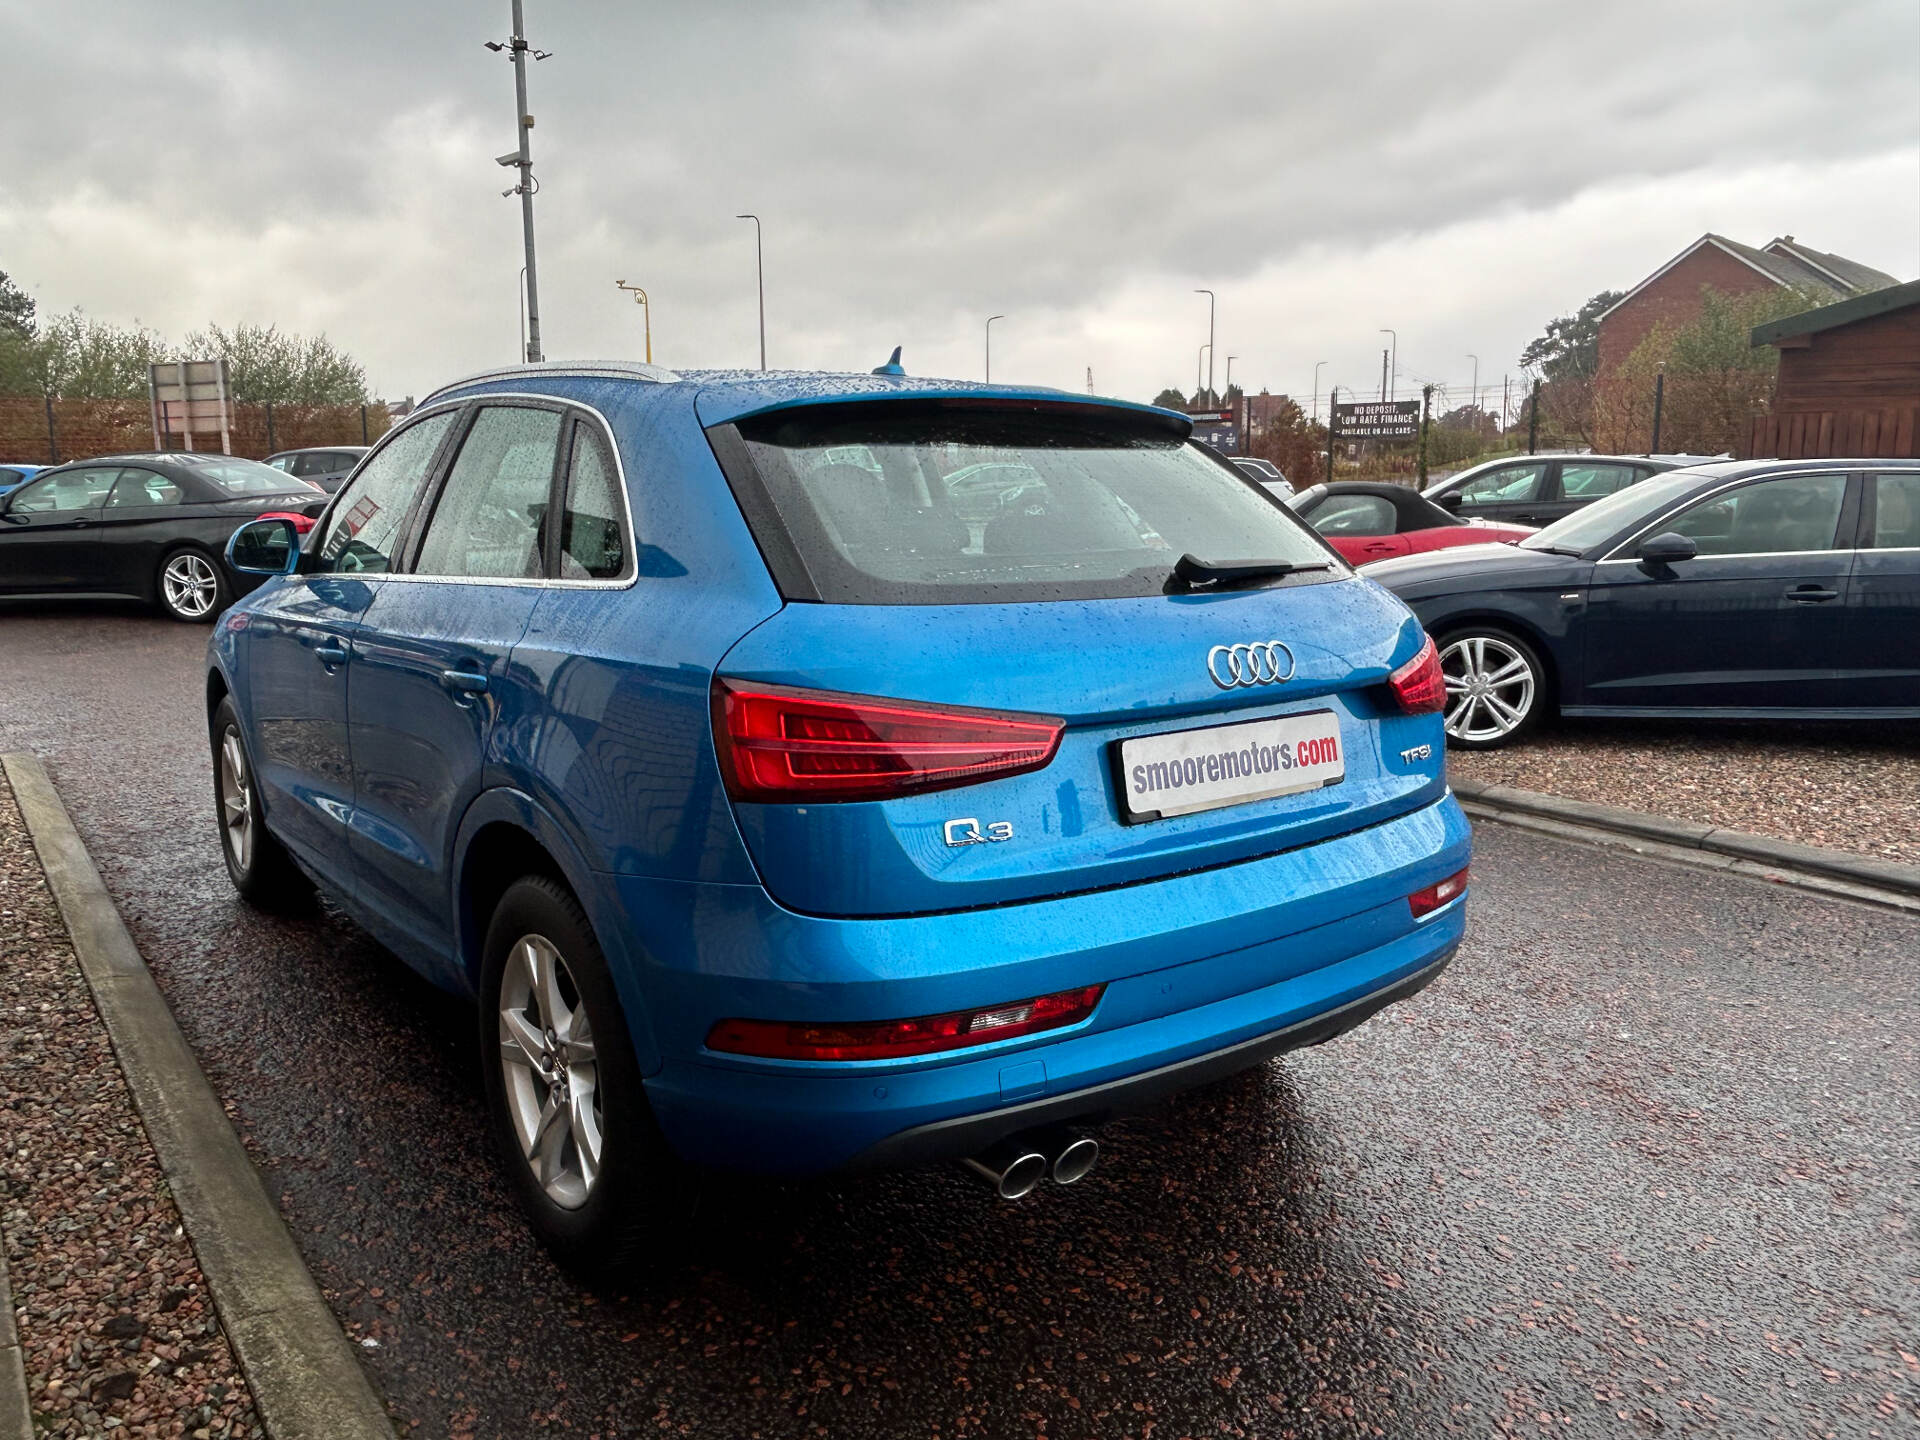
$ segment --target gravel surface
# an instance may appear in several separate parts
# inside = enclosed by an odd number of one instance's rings
[[[1084,1183],[1003,1205],[953,1167],[808,1185],[713,1184],[655,1281],[626,1295],[592,1296],[555,1270],[525,1230],[486,1141],[477,1023],[335,914],[276,920],[236,902],[218,857],[200,699],[205,633],[130,611],[76,606],[0,621],[0,747],[40,751],[177,1016],[280,1200],[300,1246],[383,1395],[420,1437],[637,1436],[860,1440],[1177,1440],[1181,1437],[1669,1436],[1912,1437],[1920,1430],[1920,1103],[1920,924],[1910,917],[1491,824],[1478,829],[1468,944],[1435,986],[1344,1037],[1107,1129],[1102,1164]]]
[[[1920,863],[1920,722],[1866,722],[1850,725],[1566,720],[1504,750],[1474,752],[1451,749],[1448,756],[1449,773],[1468,781],[1505,785],[1864,854]]]
[[[0,1221],[38,1433],[48,1437],[251,1437],[262,1433],[250,1398],[217,1320],[206,1286],[138,1117],[10,791],[0,779]]]

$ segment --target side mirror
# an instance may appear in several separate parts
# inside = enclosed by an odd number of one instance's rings
[[[1463,502],[1460,492],[1456,490],[1443,493],[1437,496],[1432,497],[1437,504],[1451,512],[1457,513],[1461,508]]]
[[[270,576],[291,574],[296,570],[300,557],[299,535],[293,521],[282,518],[262,518],[243,524],[231,536],[226,551],[227,562],[236,572]]]
[[[1641,544],[1637,552],[1640,560],[1657,564],[1670,564],[1695,558],[1698,553],[1697,543],[1693,539],[1675,532],[1663,532],[1648,539]]]

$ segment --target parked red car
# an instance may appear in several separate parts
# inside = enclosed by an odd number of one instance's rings
[[[1463,519],[1409,488],[1392,483],[1358,482],[1319,483],[1285,501],[1352,564],[1363,565],[1373,561],[1465,545],[1515,541],[1535,533],[1534,527],[1491,521]]]

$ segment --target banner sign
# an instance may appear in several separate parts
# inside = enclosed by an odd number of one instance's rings
[[[1239,447],[1237,416],[1232,409],[1187,412],[1193,426],[1192,438],[1223,454],[1238,453]]]
[[[1343,440],[1376,439],[1411,440],[1418,435],[1421,404],[1419,400],[1400,401],[1339,403],[1334,406],[1334,424],[1338,437]]]
[[[185,450],[194,450],[193,436],[197,433],[219,436],[223,453],[230,453],[230,393],[227,364],[224,359],[159,362],[150,365],[150,397],[155,449],[166,449],[169,436],[183,436]]]

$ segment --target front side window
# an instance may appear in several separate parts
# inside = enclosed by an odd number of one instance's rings
[[[598,427],[582,420],[576,421],[561,532],[560,579],[618,579],[626,572],[627,551],[620,518],[624,510],[618,491],[619,475]]]
[[[1875,481],[1874,527],[1871,548],[1898,549],[1920,548],[1920,473],[1880,474]]]
[[[1464,504],[1488,504],[1532,501],[1538,497],[1546,467],[1545,463],[1528,463],[1501,467],[1464,481],[1457,492]]]
[[[1570,500],[1591,500],[1612,494],[1634,483],[1638,472],[1630,465],[1611,463],[1585,463],[1565,462],[1561,471],[1561,496]]]
[[[52,513],[88,509],[100,505],[110,490],[118,472],[115,468],[98,467],[53,475],[22,488],[10,508],[13,513]]]
[[[450,410],[427,417],[394,435],[343,491],[331,510],[319,554],[330,570],[340,573],[380,573],[391,569],[394,548],[407,513],[427,481],[433,459],[458,411]]]
[[[763,549],[795,551],[821,598],[836,603],[918,604],[1104,598],[1165,593],[1178,558],[1273,561],[1315,570],[1337,569],[1305,525],[1244,476],[1189,444],[1179,432],[1124,412],[1074,409],[1032,411],[884,402],[864,405],[805,407],[741,421],[738,434],[776,515],[749,506],[756,531],[776,523],[782,533]]]
[[[423,575],[499,578],[537,578],[544,575],[544,529],[563,419],[557,411],[516,406],[483,406],[469,430],[427,525],[414,570]]]
[[[1836,530],[1846,491],[1845,474],[1801,474],[1759,481],[1723,493],[1686,510],[1659,529],[1678,533],[1695,541],[1700,555],[1741,555],[1819,551],[1835,549]]]
[[[1309,522],[1323,535],[1348,537],[1385,535],[1394,533],[1396,526],[1396,513],[1392,503],[1382,497],[1363,495],[1334,496],[1313,512]]]

